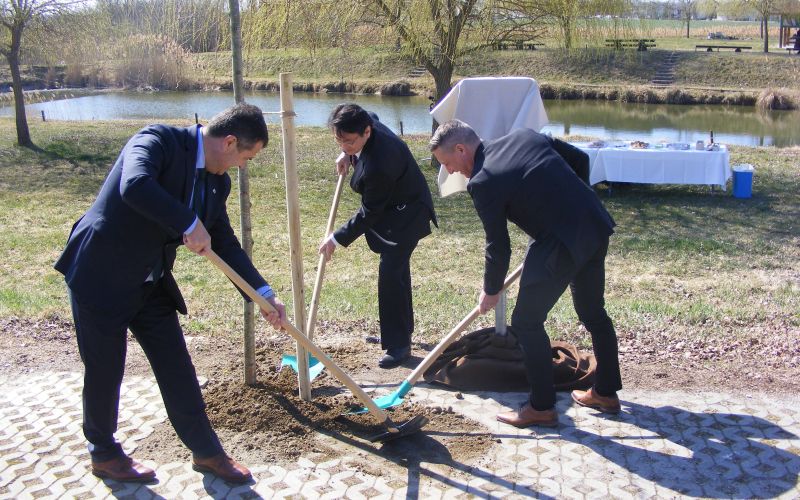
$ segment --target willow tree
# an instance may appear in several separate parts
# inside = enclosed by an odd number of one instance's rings
[[[403,42],[403,47],[410,52],[416,62],[424,66],[434,79],[435,85],[434,99],[436,103],[451,89],[453,72],[457,61],[466,54],[479,50],[511,37],[523,37],[529,40],[538,38],[543,30],[533,19],[520,16],[507,4],[514,3],[498,0],[368,0],[371,12],[386,28],[394,30]]]
[[[70,10],[74,6],[82,2],[82,0],[0,0],[0,26],[2,26],[2,41],[0,45],[0,53],[6,58],[12,77],[17,139],[17,144],[24,147],[33,147],[25,112],[25,105],[20,68],[20,52],[25,30],[35,23],[46,23],[48,17]]]
[[[530,19],[541,19],[544,23],[556,25],[556,30],[560,36],[564,47],[568,49],[573,48],[576,22],[587,13],[587,0],[508,0],[503,3],[505,8],[513,10]]]
[[[359,24],[363,9],[354,1],[326,0],[264,0],[260,2],[252,2],[244,15],[243,39],[245,50],[249,51],[268,48],[285,48],[295,47],[307,50],[312,59],[320,49],[339,48],[349,50],[354,43],[353,28]]]

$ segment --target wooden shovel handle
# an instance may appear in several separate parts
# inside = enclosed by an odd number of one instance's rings
[[[396,429],[386,413],[378,407],[356,382],[342,370],[321,350],[299,330],[287,320],[282,320],[282,327],[299,343],[316,358],[321,361],[326,368],[361,401],[378,422],[392,429]],[[262,309],[270,312],[276,309],[233,269],[210,248],[203,254],[255,303]]]
[[[419,378],[433,363],[451,343],[457,339],[466,327],[474,321],[479,315],[479,308],[477,305],[473,310],[458,323],[423,360],[418,366],[405,380],[412,386]],[[506,277],[501,292],[508,288],[511,284],[519,278],[523,269],[524,264],[520,264],[513,272]]]
[[[318,263],[317,272],[307,319],[306,336],[312,340],[314,331],[324,272],[326,264],[326,260],[324,255],[320,255]],[[341,194],[344,183],[345,175],[339,175],[331,207],[324,237],[332,233]]]

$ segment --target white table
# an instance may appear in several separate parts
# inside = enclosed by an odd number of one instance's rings
[[[661,148],[635,149],[628,147],[589,148],[586,143],[576,143],[575,145],[590,156],[590,184],[594,185],[602,181],[659,184],[694,184],[717,185],[724,189],[732,174],[729,163],[729,154],[725,146],[721,145],[719,151],[676,150]]]

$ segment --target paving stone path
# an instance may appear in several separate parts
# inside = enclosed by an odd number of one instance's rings
[[[4,390],[0,395],[0,498],[296,498],[495,498],[663,498],[686,497],[721,498],[800,498],[800,399],[733,396],[715,393],[651,393],[623,391],[623,412],[617,417],[600,416],[594,411],[572,405],[568,394],[559,394],[560,427],[550,430],[518,429],[495,422],[494,413],[524,402],[524,394],[478,393],[457,400],[453,392],[420,385],[412,392],[415,402],[448,407],[485,425],[498,442],[477,467],[459,463],[457,456],[443,463],[381,464],[381,456],[364,457],[366,448],[352,447],[353,452],[319,464],[303,456],[290,465],[250,464],[256,482],[238,487],[193,471],[188,463],[146,464],[157,469],[158,482],[146,485],[116,483],[95,478],[87,468],[87,454],[81,430],[80,373],[46,373],[1,380]],[[153,379],[128,377],[123,388],[118,437],[129,452],[167,418]],[[374,476],[351,464],[372,460],[382,471]]]

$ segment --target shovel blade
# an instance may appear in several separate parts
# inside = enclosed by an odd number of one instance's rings
[[[380,409],[387,409],[402,404],[404,400],[403,397],[412,389],[413,385],[408,380],[404,380],[400,385],[396,391],[390,394],[378,398],[373,401]],[[348,414],[362,414],[368,412],[368,408],[363,408],[349,412]]]
[[[419,432],[429,421],[429,419],[422,415],[417,415],[408,421],[395,427],[387,429],[385,432],[368,438],[370,442],[380,442],[384,443]]]
[[[318,360],[309,354],[309,380],[312,380],[318,376],[324,369],[324,365]],[[284,354],[281,360],[281,367],[290,366],[295,372],[299,372],[296,356]]]

